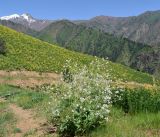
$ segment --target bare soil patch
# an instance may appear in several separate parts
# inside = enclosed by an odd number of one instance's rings
[[[160,137],[160,130],[156,130],[150,129],[147,131],[146,132],[146,137]]]
[[[44,84],[54,84],[60,81],[60,75],[55,73],[41,73],[33,71],[6,71],[0,70],[0,84],[7,84],[23,87],[33,87],[40,86]]]
[[[43,135],[43,131],[44,133],[42,126],[45,122],[45,121],[41,119],[36,117],[35,119],[34,113],[30,110],[24,110],[21,108],[13,104],[10,104],[9,106],[11,110],[12,110],[15,115],[17,119],[16,127],[20,129],[21,131],[21,133],[17,133],[10,135],[13,137],[21,137],[28,132],[32,131],[36,132],[34,133],[37,137]]]
[[[20,107],[16,106],[18,105],[13,104],[9,104],[8,106],[8,110],[9,108],[15,116],[15,117],[17,120],[16,124],[16,128],[20,129],[21,132],[16,133],[12,133],[8,136],[11,137],[22,137],[26,134],[32,131],[33,133],[34,131],[33,135],[30,136],[35,137],[39,137],[44,135],[45,134],[45,130],[44,125],[46,125],[46,120],[38,117],[36,117],[35,112],[34,112],[31,110],[25,110]],[[0,102],[5,102],[7,101],[2,98],[0,98]]]

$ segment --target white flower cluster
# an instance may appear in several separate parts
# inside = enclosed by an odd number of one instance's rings
[[[113,105],[118,103],[119,105],[120,103],[121,100],[122,102],[123,95],[124,97],[125,89],[121,88],[117,88],[117,87],[114,89],[112,89],[112,103]]]

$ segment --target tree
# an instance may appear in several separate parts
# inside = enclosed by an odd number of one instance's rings
[[[0,54],[3,54],[4,55],[6,51],[5,41],[4,40],[0,38]]]

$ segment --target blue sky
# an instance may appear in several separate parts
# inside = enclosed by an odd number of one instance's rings
[[[130,16],[137,15],[145,11],[152,10],[160,10],[160,0],[1,0],[0,3],[0,16],[8,15],[16,13],[20,14],[24,13],[28,13],[32,14],[35,18],[52,19],[88,19],[98,15],[122,16]]]

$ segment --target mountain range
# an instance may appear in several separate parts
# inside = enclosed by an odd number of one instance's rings
[[[159,29],[160,25],[160,10],[156,11],[148,11],[144,13],[137,16],[126,17],[122,17],[102,16],[97,16],[88,20],[75,20],[70,22],[72,22],[79,25],[79,24],[83,25],[87,27],[91,27],[95,29],[99,29],[105,32],[116,35],[124,37],[134,41],[143,43],[155,46],[155,45],[159,45],[160,41],[160,35],[159,37],[160,31]],[[2,20],[9,20],[15,23],[18,23],[37,31],[39,31],[43,29],[49,25],[58,20],[46,20],[33,18],[30,14],[26,13],[21,15],[15,14],[9,16],[5,16],[0,18]]]
[[[104,58],[108,57],[112,61],[117,62],[136,69],[142,71],[148,72],[155,75],[160,76],[160,45],[159,47],[160,37],[159,39],[160,33],[159,29],[160,23],[160,11],[155,11],[151,12],[146,12],[138,16],[130,17],[121,17],[99,16],[95,17],[89,20],[78,20],[74,21],[64,20],[42,20],[33,18],[30,14],[24,14],[20,15],[16,14],[10,16],[0,17],[0,24],[1,24],[16,30],[27,34],[48,42],[53,43],[58,43],[59,45],[68,49]]]
[[[143,43],[155,46],[160,44],[160,21],[160,11],[148,11],[144,13],[139,15],[140,16],[124,17],[118,17],[102,16],[98,16],[91,19],[83,23],[86,26],[96,28],[112,34],[124,37],[134,41]]]

